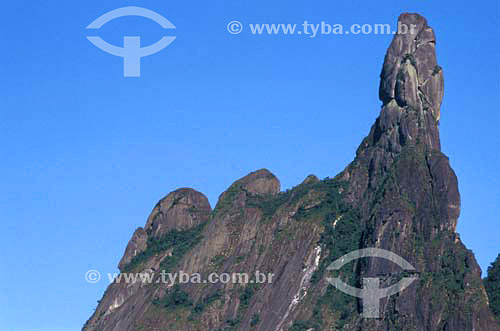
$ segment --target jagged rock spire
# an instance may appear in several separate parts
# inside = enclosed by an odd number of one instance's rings
[[[344,178],[352,181],[356,187],[353,191],[352,200],[360,200],[364,195],[365,189],[376,188],[405,146],[414,145],[429,151],[440,151],[439,123],[440,113],[440,107],[443,95],[443,76],[441,68],[437,64],[435,46],[435,37],[433,29],[427,25],[426,19],[419,14],[409,13],[402,13],[398,19],[398,32],[394,37],[386,53],[382,70],[379,91],[380,99],[383,103],[379,116],[373,125],[369,134],[360,145],[357,151],[355,162],[349,166],[344,174]]]
[[[398,18],[398,26],[403,26],[395,36],[386,54],[382,71],[379,95],[385,106],[394,98],[400,107],[410,106],[417,109],[429,108],[437,121],[440,117],[440,107],[443,95],[443,77],[441,68],[437,64],[435,46],[435,37],[433,29],[427,25],[427,20],[418,14],[411,14],[405,13]]]
[[[403,145],[411,141],[424,143],[432,149],[440,150],[439,134],[437,122],[440,118],[440,108],[443,95],[443,75],[441,67],[437,64],[435,48],[435,37],[433,29],[427,25],[426,19],[418,14],[403,13],[398,20],[398,27],[402,27],[395,36],[386,54],[382,71],[379,92],[380,99],[383,103],[383,107],[376,131],[378,135],[374,137],[379,139],[384,132],[390,136],[391,144]]]

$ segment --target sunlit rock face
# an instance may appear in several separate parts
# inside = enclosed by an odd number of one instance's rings
[[[120,262],[121,271],[152,274],[162,271],[208,274],[237,273],[245,272],[252,276],[256,272],[273,275],[271,283],[189,283],[176,286],[161,283],[139,284],[114,283],[109,286],[94,313],[84,326],[86,331],[221,330],[309,330],[385,331],[390,330],[495,331],[500,330],[490,311],[479,268],[471,251],[466,249],[455,230],[460,211],[460,198],[456,176],[446,156],[441,152],[438,123],[443,92],[443,75],[436,59],[434,31],[419,14],[401,14],[399,23],[414,27],[405,33],[396,34],[385,56],[379,89],[382,106],[379,116],[357,150],[355,159],[336,177],[321,180],[311,175],[293,189],[281,192],[278,178],[266,169],[257,170],[237,180],[222,193],[213,211],[204,195],[192,189],[179,189],[169,194],[155,206],[145,226],[134,233]],[[340,257],[355,250],[371,247],[380,248],[398,254],[414,266],[418,279],[403,291],[380,301],[380,319],[363,319],[361,300],[338,291],[325,280],[332,274],[326,268]],[[346,282],[358,288],[365,278],[379,278],[380,287],[389,287],[406,275],[397,264],[378,258],[364,258],[345,265],[336,275]]]

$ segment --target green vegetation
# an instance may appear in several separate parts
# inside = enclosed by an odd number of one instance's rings
[[[399,69],[397,74],[396,79],[399,81],[404,81],[405,79],[405,75],[402,69]]]
[[[252,316],[250,323],[250,326],[253,327],[257,326],[260,322],[260,315],[258,313],[254,313]]]
[[[237,257],[235,261],[236,264],[240,263],[244,261],[245,261],[245,256],[241,255]]]
[[[319,192],[329,192],[332,190],[340,190],[343,186],[336,180],[328,178],[322,181],[312,182],[301,184],[287,191],[278,193],[277,195],[253,195],[247,197],[247,206],[251,207],[258,208],[262,211],[264,219],[270,219],[283,204],[293,205],[313,190]],[[299,215],[294,218],[299,219],[303,216],[306,216],[303,207],[299,207]]]
[[[177,264],[177,263],[187,251],[197,244],[202,238],[202,232],[206,222],[186,230],[177,230],[175,229],[170,231],[160,238],[149,238],[147,244],[147,249],[133,258],[131,262],[123,268],[122,272],[130,272],[150,258],[155,255],[166,251],[172,248],[172,255],[165,258],[161,263],[161,268],[167,272]]]
[[[327,178],[321,181],[305,183],[297,186],[292,189],[274,196],[269,195],[251,196],[247,197],[247,205],[260,209],[263,213],[264,218],[270,219],[283,204],[292,205],[301,203],[293,218],[297,221],[304,222],[320,221],[324,225],[324,230],[319,242],[323,251],[328,253],[322,258],[318,269],[313,275],[311,281],[316,283],[323,279],[326,267],[339,257],[355,249],[359,249],[362,233],[359,213],[345,202],[342,194],[347,188],[345,183],[336,178],[332,179]],[[320,330],[322,324],[321,307],[327,307],[329,311],[339,314],[340,327],[356,310],[357,304],[356,299],[336,290],[332,287],[327,288],[325,294],[317,301],[312,319],[308,321],[298,321],[294,323],[290,330],[306,330],[312,328]],[[357,275],[349,263],[342,272],[342,278],[352,284],[357,284]],[[248,305],[255,289],[247,286],[240,295],[241,307],[243,311]],[[282,234],[283,230],[277,229],[274,237],[287,236]],[[313,207],[306,207],[309,203]],[[316,199],[319,203],[314,205]]]
[[[158,305],[164,308],[173,309],[183,307],[192,307],[192,302],[189,297],[187,293],[180,289],[180,286],[176,283],[161,299],[153,301],[153,304]]]
[[[262,211],[264,219],[270,219],[282,205],[286,203],[290,196],[290,190],[285,192],[281,192],[276,195],[267,194],[257,195],[252,195],[247,197],[247,206],[250,207],[258,208]]]
[[[226,259],[227,258],[223,255],[217,255],[211,258],[211,264],[212,264],[217,267],[218,267],[222,266]]]
[[[442,283],[443,286],[449,291],[455,294],[465,291],[465,281],[469,268],[467,261],[467,250],[456,247],[450,242],[446,247],[441,259],[441,269],[439,273],[434,273],[435,275],[434,280]]]
[[[214,293],[205,297],[204,297],[197,302],[193,309],[191,313],[191,317],[197,316],[202,314],[206,308],[214,302],[223,298],[222,292],[218,291]]]
[[[439,73],[442,69],[443,68],[438,65],[436,65],[433,69],[432,75],[435,75]]]
[[[439,263],[436,270],[420,272],[420,279],[418,283],[419,291],[427,291],[431,294],[430,305],[436,309],[442,309],[443,313],[443,321],[456,314],[460,314],[469,318],[472,313],[473,307],[480,303],[483,299],[481,297],[480,282],[470,279],[471,268],[467,250],[461,245],[454,242],[454,234],[443,232],[440,236],[424,245],[426,253],[434,255],[437,263]],[[467,302],[467,304],[458,312],[452,302]]]
[[[259,246],[258,251],[259,256],[263,254],[265,251],[265,247],[263,244]]]
[[[240,321],[241,322],[239,318],[235,318],[237,319],[230,319],[226,320],[226,322],[228,325],[229,326],[223,329],[225,330],[232,330],[239,325]]]
[[[488,295],[490,308],[493,313],[499,322],[500,320],[500,253],[496,259],[488,268],[488,275],[484,280],[484,284],[486,291]]]
[[[401,63],[402,64],[403,64],[408,60],[409,60],[411,64],[415,67],[417,66],[416,61],[413,55],[408,53],[404,55],[402,60]]]
[[[243,189],[239,183],[235,183],[229,187],[223,194],[223,197],[220,198],[214,210],[214,214],[217,214],[230,208],[234,200],[243,190]]]
[[[254,283],[250,283],[245,287],[239,289],[239,293],[240,305],[239,304],[237,315],[235,319],[231,319],[226,321],[227,327],[223,330],[232,330],[236,328],[240,324],[245,313],[250,303],[251,299],[258,289],[258,285]],[[259,320],[260,322],[260,317]]]
[[[312,328],[316,330],[320,330],[319,329],[318,325],[312,322],[308,321],[298,320],[299,321],[295,321],[293,325],[289,329],[289,331],[306,331]]]
[[[311,281],[316,283],[323,278],[323,274],[327,266],[340,257],[360,247],[361,233],[360,217],[358,212],[346,204],[343,200],[342,193],[344,189],[344,185],[334,180],[321,181],[322,185],[318,187],[325,192],[326,196],[321,204],[304,212],[300,217],[307,218],[312,214],[322,215],[324,229],[319,242],[324,252],[328,252],[328,256],[325,256],[321,261],[317,271],[313,275]]]
[[[257,290],[257,284],[253,283],[249,283],[241,292],[239,297],[240,301],[240,308],[245,310],[248,306],[252,297]]]
[[[311,281],[314,284],[325,278],[325,270],[331,263],[340,257],[354,250],[359,249],[362,235],[362,229],[359,212],[344,201],[343,193],[347,188],[345,183],[337,179],[326,179],[321,181],[304,185],[308,191],[313,190],[321,195],[321,203],[311,208],[299,208],[294,218],[298,221],[310,221],[316,219],[322,222],[324,230],[320,238],[319,243],[325,255],[321,259],[319,266],[312,276]],[[342,327],[349,318],[356,314],[357,308],[357,303],[356,299],[337,290],[332,286],[328,286],[323,296],[318,299],[313,310],[313,317],[308,321],[296,321],[290,330],[306,330],[312,328],[320,331],[323,323],[322,311],[324,307],[330,312],[337,315],[337,328]],[[360,283],[353,262],[345,265],[339,275],[344,281],[356,286]]]

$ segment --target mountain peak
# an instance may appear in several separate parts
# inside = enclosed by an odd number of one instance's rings
[[[443,95],[443,77],[441,68],[437,64],[435,48],[436,39],[433,29],[427,25],[426,19],[418,14],[403,13],[398,20],[398,32],[394,37],[385,57],[380,83],[379,96],[384,105],[389,104],[391,100],[395,100],[400,107],[408,106],[417,110],[425,110],[432,113],[437,122],[440,117],[440,107]]]
[[[383,104],[379,117],[373,127],[367,140],[365,140],[360,148],[372,146],[380,147],[387,152],[395,154],[399,152],[403,146],[410,144],[422,144],[431,150],[440,150],[440,142],[438,125],[440,117],[440,109],[444,88],[443,71],[437,63],[435,47],[436,41],[433,29],[427,25],[426,19],[419,14],[403,13],[398,20],[398,32],[394,37],[386,53],[380,78],[379,97]]]
[[[434,32],[421,15],[405,13],[399,17],[400,33],[395,35],[386,55],[381,76],[380,97],[383,103],[380,115],[357,151],[355,160],[338,177],[321,180],[309,175],[301,185],[281,193],[279,179],[266,169],[257,170],[235,181],[220,197],[213,212],[205,196],[191,189],[182,189],[172,192],[155,207],[145,227],[137,230],[128,246],[120,268],[122,272],[156,273],[160,272],[208,275],[262,272],[276,277],[267,282],[194,282],[172,284],[156,281],[148,284],[115,282],[108,287],[94,314],[84,327],[85,331],[173,330],[177,331],[234,330],[284,331],[289,330],[483,330],[500,331],[488,306],[487,297],[474,256],[461,242],[455,231],[461,205],[457,179],[446,156],[440,151],[438,123],[443,89],[443,75],[436,61]],[[366,248],[384,249],[400,256],[410,263],[418,275],[418,281],[396,295],[380,299],[378,307],[380,319],[365,319],[362,301],[329,287],[327,277],[332,276],[327,266],[344,256]],[[335,272],[338,277],[357,285],[370,278],[376,279],[382,290],[391,287],[407,272],[385,259],[367,257]]]
[[[345,179],[350,179],[359,186],[352,192],[358,196],[351,198],[356,201],[362,197],[366,189],[377,187],[402,151],[410,147],[416,147],[420,150],[425,150],[429,152],[441,152],[439,129],[440,107],[443,95],[443,75],[441,67],[437,63],[435,46],[436,40],[434,32],[423,16],[413,13],[402,13],[398,19],[398,31],[387,50],[380,76],[379,96],[382,103],[380,114],[373,125],[368,136],[364,139],[357,150],[355,162],[349,166],[343,174]]]

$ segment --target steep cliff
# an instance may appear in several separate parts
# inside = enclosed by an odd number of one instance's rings
[[[493,313],[498,321],[500,321],[500,253],[494,262],[492,263],[488,269],[488,273],[486,278],[484,281],[485,287],[488,295],[490,308]]]
[[[381,74],[380,97],[383,104],[380,115],[357,151],[354,161],[335,178],[320,180],[310,175],[300,185],[281,193],[279,180],[264,168],[234,182],[220,197],[213,211],[202,194],[190,189],[176,190],[157,204],[143,229],[136,230],[119,265],[122,273],[154,274],[154,282],[115,282],[108,287],[94,314],[84,326],[84,330],[136,331],[143,330],[500,330],[489,309],[487,296],[480,277],[480,270],[471,251],[466,249],[455,230],[460,210],[460,199],[456,177],[440,147],[438,122],[443,91],[443,72],[436,62],[434,33],[424,18],[416,14],[401,14],[400,23],[416,25],[412,33],[396,34],[387,52]],[[326,268],[344,254],[363,248],[380,248],[396,253],[416,268],[412,275],[419,278],[402,292],[380,300],[380,318],[363,318],[361,300],[343,293],[327,282],[326,278],[333,273]],[[393,263],[380,258],[363,258],[347,264],[336,274],[347,283],[360,288],[364,278],[377,277],[382,288],[394,284],[408,273]],[[158,281],[162,270],[169,272],[199,273],[204,279],[211,273],[240,273],[273,275],[272,281],[240,283],[190,283],[173,285]]]

